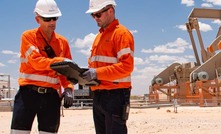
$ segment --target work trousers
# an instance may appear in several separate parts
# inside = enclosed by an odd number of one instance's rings
[[[23,133],[27,133],[31,131],[32,125],[35,117],[37,114],[38,128],[40,132],[56,133],[58,130],[60,123],[60,112],[61,100],[57,91],[55,90],[50,90],[51,92],[44,93],[40,93],[35,90],[36,86],[25,86],[21,86],[15,97],[14,105],[13,114],[11,125],[11,127],[12,133],[23,132]]]
[[[94,91],[93,104],[93,116],[96,134],[127,134],[127,132],[126,119],[123,119],[124,109],[125,105],[131,104],[130,103],[130,89],[128,88],[124,88],[124,89],[104,90],[96,90]]]

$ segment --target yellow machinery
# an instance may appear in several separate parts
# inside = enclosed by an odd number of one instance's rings
[[[194,8],[191,12],[188,18],[188,22],[186,24],[187,30],[189,34],[193,49],[196,60],[193,64],[192,62],[182,64],[178,63],[174,63],[168,67],[156,76],[153,79],[149,88],[149,100],[152,102],[157,102],[164,101],[169,102],[174,99],[178,99],[182,103],[186,102],[188,103],[190,102],[198,104],[201,106],[209,106],[207,105],[215,106],[220,105],[221,100],[221,84],[220,80],[221,72],[221,52],[216,54],[215,51],[221,48],[221,31],[219,27],[216,39],[212,42],[206,50],[203,43],[198,22],[198,18],[213,19],[221,19],[221,10],[215,9]],[[196,31],[200,46],[201,52],[202,63],[200,62],[197,50],[192,32],[194,30]],[[163,98],[159,95],[162,94],[167,97]]]

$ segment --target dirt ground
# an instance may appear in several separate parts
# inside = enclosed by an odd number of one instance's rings
[[[128,127],[128,134],[221,134],[221,107],[178,107],[177,112],[175,114],[173,107],[162,107],[160,108],[146,108],[138,109],[132,108],[130,111],[129,119],[127,123]],[[60,128],[58,134],[95,134],[92,113],[91,109],[83,110],[77,109],[79,110],[64,110],[64,117],[61,117],[61,123]],[[12,115],[12,112],[0,112],[0,134],[10,134],[10,123]],[[31,134],[38,134],[37,127],[37,123],[35,119],[33,126]]]

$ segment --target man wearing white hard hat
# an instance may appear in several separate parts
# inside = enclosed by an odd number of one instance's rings
[[[94,94],[93,103],[93,115],[95,127],[96,134],[127,134],[127,127],[126,122],[128,118],[130,105],[131,79],[131,74],[133,70],[134,66],[134,40],[133,36],[127,28],[119,23],[119,20],[115,18],[115,10],[116,2],[113,0],[90,0],[89,5],[89,9],[85,12],[91,14],[92,18],[96,21],[98,26],[100,27],[98,35],[96,37],[92,46],[91,55],[88,60],[89,70],[83,73],[82,77],[88,81],[96,79],[100,81],[99,85],[90,87]]]
[[[60,122],[60,114],[61,98],[64,97],[64,107],[68,108],[73,105],[73,97],[72,92],[73,88],[73,84],[68,81],[66,77],[59,75],[53,70],[50,68],[50,64],[63,61],[72,59],[68,42],[66,38],[61,35],[57,34],[54,30],[56,29],[56,23],[58,19],[62,14],[54,0],[38,0],[35,7],[34,12],[36,14],[35,19],[39,26],[38,28],[33,29],[23,32],[21,39],[20,54],[20,75],[18,80],[19,86],[19,90],[16,95],[15,98],[13,110],[13,115],[11,125],[11,134],[30,134],[32,126],[35,116],[37,116],[39,134],[52,134],[57,133],[59,128]],[[62,94],[61,88],[65,91]]]

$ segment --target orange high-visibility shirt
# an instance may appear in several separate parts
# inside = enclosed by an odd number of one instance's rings
[[[58,90],[61,89],[61,85],[64,89],[65,88],[69,87],[73,89],[73,85],[64,77],[66,76],[57,75],[57,73],[50,68],[50,64],[57,62],[60,62],[64,60],[64,57],[70,59],[72,59],[68,42],[64,37],[54,32],[53,34],[50,42],[48,42],[55,52],[55,53],[57,57],[51,58],[49,58],[44,50],[46,43],[43,37],[44,36],[43,32],[41,32],[39,28],[35,28],[37,29],[28,30],[23,33],[21,38],[20,55],[20,76],[18,80],[18,82],[20,86],[29,85],[33,85],[45,87],[51,87]]]
[[[131,86],[131,74],[133,70],[134,66],[134,40],[132,35],[128,29],[119,23],[119,22],[116,18],[105,30],[101,28],[99,33],[96,37],[93,44],[91,52],[91,56],[90,56],[88,61],[89,65],[89,68],[96,68],[97,78],[97,79],[101,81],[100,85],[96,86],[91,86],[92,91],[93,90],[97,90],[97,89],[101,90],[104,89],[109,90],[119,88],[130,88]]]

